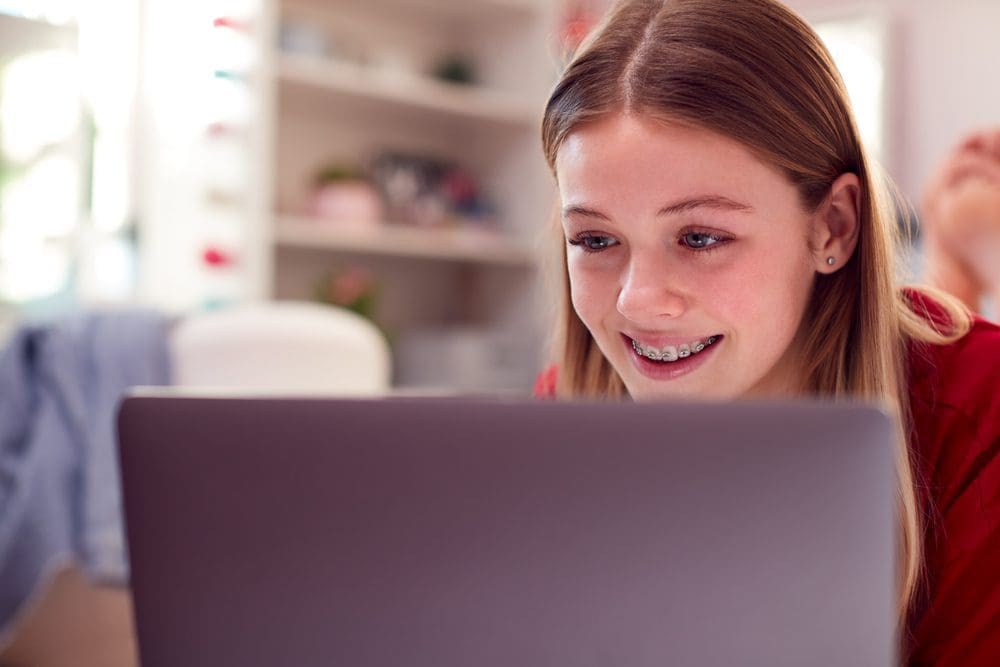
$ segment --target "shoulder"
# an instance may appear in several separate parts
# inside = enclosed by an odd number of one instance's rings
[[[971,467],[1000,442],[1000,326],[975,316],[969,331],[955,341],[945,344],[911,341],[909,345],[909,392],[919,458],[941,482],[941,476],[964,478],[971,474]],[[945,312],[930,296],[916,292],[908,292],[914,312],[937,325],[947,324]]]
[[[972,517],[981,516],[982,511],[1000,512],[1000,437],[1000,326],[976,316],[968,333],[951,343],[940,345],[915,341],[910,344],[909,392],[913,427],[911,448],[921,481],[935,512],[968,511],[972,524],[983,528],[988,524]],[[921,297],[920,305],[932,319],[941,313],[927,297]],[[979,502],[984,498],[994,498],[989,504]]]
[[[986,492],[985,484],[1000,490],[1000,326],[976,317],[968,334],[946,346],[915,342],[910,345],[910,384],[909,389],[913,428],[913,446],[916,462],[939,511],[946,511],[958,503],[962,495],[972,490]]]
[[[994,418],[992,424],[1000,430],[1000,339],[1000,326],[979,317],[974,317],[969,331],[959,339],[942,345],[912,340],[909,345],[909,380],[911,397],[916,403],[952,409],[977,419]],[[929,296],[920,295],[911,300],[917,313],[937,325],[948,324],[945,313]]]

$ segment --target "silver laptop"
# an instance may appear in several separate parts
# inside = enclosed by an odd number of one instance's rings
[[[119,416],[120,450],[139,647],[143,667],[259,666],[430,667],[888,666],[894,662],[894,479],[890,421],[874,408],[809,404],[597,404],[445,399],[336,400],[136,396],[125,400]]]

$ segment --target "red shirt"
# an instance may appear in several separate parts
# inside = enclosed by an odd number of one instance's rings
[[[915,603],[909,624],[912,666],[960,667],[1000,666],[1000,327],[977,317],[969,334],[949,346],[912,345],[910,359],[910,394],[915,432],[911,448],[926,517],[925,552],[926,585]]]
[[[970,332],[956,343],[943,346],[913,344],[910,353],[910,395],[914,425],[911,447],[920,495],[927,519],[925,542],[926,580],[911,611],[907,633],[911,667],[1000,667],[1000,327],[977,317]],[[551,366],[539,376],[535,386],[536,397],[554,397],[557,369]],[[910,295],[925,303],[932,317],[941,312],[919,295]]]

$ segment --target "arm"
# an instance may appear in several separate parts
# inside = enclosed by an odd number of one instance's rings
[[[910,657],[908,666],[961,667],[995,664],[1000,652],[1000,519],[1000,401],[996,392],[1000,375],[1000,326],[978,318],[968,335],[948,346],[930,346],[914,360],[931,368],[911,385],[914,449],[925,520],[925,577],[910,620]]]
[[[914,629],[914,654],[910,655],[907,665],[934,665],[938,667],[965,667],[994,664],[1000,652],[1000,558],[1000,460],[997,450],[1000,444],[998,440],[993,442],[977,442],[968,455],[947,468],[960,473],[953,480],[956,492],[947,500],[932,509],[926,565],[930,585],[926,609]]]

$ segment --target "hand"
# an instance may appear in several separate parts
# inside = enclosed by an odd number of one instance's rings
[[[943,197],[941,203],[942,219],[946,229],[951,229],[951,235],[944,240],[971,270],[982,287],[994,293],[1000,292],[1000,178],[996,183],[977,178],[962,181]],[[1000,172],[1000,159],[996,166]]]
[[[975,310],[984,291],[1000,295],[1000,128],[974,133],[952,152],[939,169],[925,193],[923,204],[929,279],[933,283],[958,297]]]

